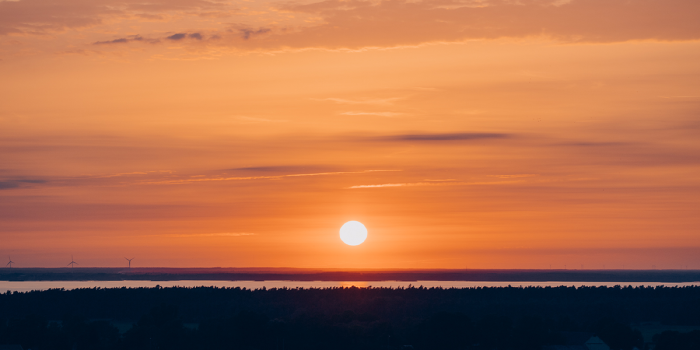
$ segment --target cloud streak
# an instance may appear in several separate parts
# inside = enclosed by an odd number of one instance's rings
[[[518,180],[512,181],[499,181],[491,182],[487,181],[481,182],[454,182],[439,180],[425,180],[431,182],[421,182],[399,183],[387,183],[383,184],[363,185],[358,185],[347,187],[347,189],[369,189],[382,188],[405,187],[430,186],[449,186],[472,185],[492,185],[509,184],[523,182]]]
[[[174,171],[166,170],[154,170],[150,171],[128,172],[123,173],[119,173],[103,175],[86,175],[86,177],[95,178],[105,178],[120,177],[136,175],[147,175],[152,174],[165,173],[172,174],[173,172]]]
[[[104,45],[119,44],[123,44],[136,41],[144,41],[144,38],[139,35],[133,35],[131,36],[125,37],[107,41],[98,41],[93,43],[93,45]],[[157,42],[157,40],[155,41],[151,40],[148,42]]]
[[[140,182],[139,184],[173,185],[182,184],[202,182],[231,181],[253,180],[272,179],[292,178],[297,177],[331,176],[334,175],[355,174],[359,174],[377,172],[387,172],[402,171],[400,170],[365,170],[363,171],[330,172],[294,174],[276,175],[253,176],[239,177],[216,177],[212,178],[208,177],[204,178],[177,179],[160,181],[152,181]]]
[[[349,112],[344,112],[340,113],[341,115],[358,116],[372,116],[391,117],[395,117],[404,115],[404,113],[392,112],[365,112],[351,111],[347,111]]]
[[[180,41],[184,39],[189,38],[197,40],[202,40],[203,38],[201,34],[199,33],[177,33],[166,37],[166,39],[174,41]]]
[[[695,17],[700,11],[700,3],[693,0],[579,0],[566,2],[541,0],[439,1],[415,1],[393,0],[386,1],[328,0],[309,4],[288,3],[281,7],[287,11],[323,16],[325,24],[307,28],[279,39],[280,44],[283,40],[290,46],[318,46],[338,48],[381,47],[420,44],[430,42],[450,42],[474,39],[522,38],[529,37],[548,37],[567,42],[618,42],[634,40],[696,40],[700,38],[700,23]]]
[[[495,177],[503,179],[520,178],[524,178],[538,176],[538,174],[511,174],[509,175],[492,175],[490,176]]]
[[[237,233],[225,232],[223,233],[203,233],[181,234],[177,234],[157,235],[160,237],[164,236],[178,238],[194,238],[215,237],[232,237],[253,236],[258,234],[252,233],[243,232]]]
[[[0,190],[5,190],[22,188],[26,187],[26,184],[42,184],[47,182],[47,180],[41,179],[33,179],[15,179],[0,181]]]
[[[263,166],[245,167],[226,169],[223,171],[232,171],[255,172],[281,172],[312,173],[317,173],[330,172],[328,167],[323,166],[309,165],[284,165],[280,166]]]
[[[312,99],[318,101],[327,101],[334,102],[338,104],[363,105],[391,105],[395,102],[399,100],[404,99],[404,97],[394,97],[396,98],[372,99],[362,99],[358,100],[339,98],[328,98]]]
[[[578,0],[570,1],[548,0],[428,0],[420,1],[398,0],[367,1],[357,0],[328,0],[311,3],[283,2],[271,3],[271,13],[291,15],[272,21],[259,10],[239,14],[232,3],[201,0],[155,1],[145,3],[134,0],[64,0],[0,1],[0,34],[44,35],[99,26],[109,26],[139,19],[171,18],[160,27],[154,25],[141,35],[131,36],[123,34],[113,39],[92,41],[96,45],[116,47],[141,42],[156,43],[179,42],[211,49],[224,47],[245,51],[275,51],[313,48],[339,50],[355,50],[422,45],[428,43],[460,42],[473,39],[544,38],[570,43],[605,43],[641,40],[670,41],[700,40],[700,23],[696,17],[700,10],[700,2],[693,0]],[[392,104],[390,100],[356,101],[330,97],[326,100],[344,104]],[[241,15],[232,22],[220,21],[221,16],[227,17]],[[162,35],[179,26],[183,29],[166,36]],[[199,29],[192,28],[192,20],[198,23]],[[297,18],[314,19],[302,22]],[[210,17],[211,22],[199,22]]]
[[[94,26],[102,24],[108,19],[115,21],[126,20],[132,17],[151,18],[159,18],[163,13],[176,12],[191,16],[211,11],[224,11],[227,7],[226,3],[203,0],[181,0],[177,1],[157,0],[146,2],[135,0],[97,0],[93,1],[77,0],[23,0],[19,1],[0,1],[0,35],[17,34],[43,35],[51,33]]]
[[[239,29],[240,36],[245,40],[247,40],[252,37],[262,35],[271,32],[271,29],[267,28],[260,28],[256,30],[247,28],[246,28]]]
[[[423,141],[427,142],[438,141],[467,141],[491,139],[502,139],[511,137],[513,135],[500,133],[426,133],[424,134],[408,134],[394,135],[378,137],[377,139],[381,141]]]

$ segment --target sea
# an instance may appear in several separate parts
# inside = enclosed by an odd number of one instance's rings
[[[126,281],[0,281],[0,292],[19,292],[40,291],[52,289],[61,289],[70,290],[84,288],[150,288],[158,286],[163,287],[196,287],[245,288],[250,290],[280,288],[296,289],[352,287],[365,288],[399,288],[418,287],[431,288],[435,287],[448,288],[509,287],[552,287],[565,286],[570,287],[593,286],[605,286],[612,287],[618,285],[623,287],[630,286],[634,287],[641,286],[651,287],[662,286],[671,287],[700,286],[700,282],[669,283],[649,282],[573,282],[549,281],[545,282],[511,281],[504,282],[490,281],[356,281],[289,281],[285,280],[253,281],[190,280],[164,281],[124,280]]]

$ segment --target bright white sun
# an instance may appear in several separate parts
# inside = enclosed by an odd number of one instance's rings
[[[366,240],[367,236],[367,230],[365,226],[361,223],[357,221],[349,221],[344,224],[340,229],[340,238],[344,243],[349,245],[356,246],[362,243]]]

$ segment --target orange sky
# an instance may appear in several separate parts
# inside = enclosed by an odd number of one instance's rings
[[[583,268],[700,268],[700,21],[698,0],[337,1],[81,0],[0,0],[0,256],[11,256],[17,267],[66,265],[72,253],[81,266],[127,266],[123,256],[135,257],[134,266],[201,266],[359,268]],[[370,231],[366,243],[356,247],[345,246],[337,231],[348,220],[362,221]]]

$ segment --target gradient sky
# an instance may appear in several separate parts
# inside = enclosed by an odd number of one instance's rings
[[[0,0],[0,256],[11,256],[17,267],[65,267],[72,253],[81,266],[126,266],[125,256],[136,257],[133,266],[380,268],[656,268],[700,268],[700,2],[696,0],[381,0],[377,1],[51,0]],[[362,221],[370,231],[366,243],[356,247],[345,246],[338,237],[339,227],[348,220]]]

